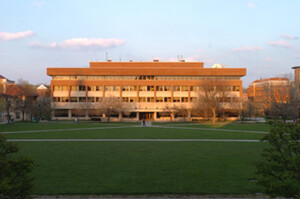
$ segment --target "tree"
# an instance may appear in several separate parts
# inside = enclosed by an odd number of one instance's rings
[[[183,105],[179,105],[181,106],[174,106],[174,114],[177,115],[177,114],[182,117],[184,122],[186,121],[186,117],[188,117],[188,110],[187,106]]]
[[[242,123],[244,122],[246,118],[249,118],[256,115],[256,109],[255,105],[252,101],[248,100],[246,101],[245,101],[241,104],[240,111],[240,116]]]
[[[119,114],[125,107],[123,102],[119,98],[110,96],[108,97],[104,97],[100,103],[99,101],[96,105],[96,109],[98,109],[103,113],[104,113],[107,118],[107,121],[110,122],[110,119],[111,115],[115,114]]]
[[[10,95],[5,93],[1,93],[0,95],[2,107],[5,111],[7,116],[7,123],[10,123],[11,121],[11,114],[15,109],[16,111],[17,106],[18,96]]]
[[[32,191],[33,185],[33,180],[29,173],[32,171],[34,165],[32,160],[23,156],[19,156],[13,155],[19,151],[19,150],[15,144],[11,142],[7,142],[5,138],[0,135],[0,194],[0,199],[24,199],[28,198]]]
[[[262,154],[262,159],[257,165],[257,175],[259,173],[258,184],[264,187],[266,193],[273,197],[277,196],[281,196],[289,198],[300,198],[300,131],[300,127],[293,123],[285,123],[281,121],[274,122],[269,122],[273,127],[270,132],[261,140],[269,142],[269,146],[263,150]]]
[[[212,122],[215,123],[216,119],[217,111],[218,108],[223,108],[221,103],[225,102],[230,87],[227,86],[225,81],[217,80],[209,80],[211,81],[206,81],[201,84],[200,86],[201,90],[199,94],[198,100],[194,100],[194,106],[193,106],[199,113],[199,109],[203,111],[200,111],[204,113],[206,112],[210,113],[210,114],[212,118]]]
[[[38,97],[35,101],[30,107],[31,107],[31,112],[36,118],[40,118],[51,119],[51,111],[52,113],[51,104],[51,98],[49,97]]]
[[[279,119],[283,121],[284,122],[288,119],[294,119],[295,117],[295,113],[294,92],[294,86],[291,81],[285,78],[284,79],[280,79],[276,82],[271,84],[270,82],[268,85],[264,86],[264,91],[266,96],[265,99],[265,111],[266,115],[274,119]]]
[[[22,118],[23,122],[25,118],[25,113],[32,113],[34,104],[33,99],[26,96],[27,97],[22,98],[18,98],[16,101],[16,110],[20,110],[22,114]]]

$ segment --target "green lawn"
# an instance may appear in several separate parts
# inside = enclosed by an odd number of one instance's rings
[[[38,167],[34,170],[35,184],[35,194],[156,194],[178,193],[185,194],[247,194],[256,193],[260,191],[253,181],[255,178],[255,162],[259,159],[259,155],[266,143],[219,143],[187,142],[174,143],[168,142],[76,142],[55,142],[35,143],[18,143],[23,153],[34,158]]]
[[[83,128],[96,127],[115,126],[134,125],[139,124],[137,123],[114,123],[88,122],[80,122],[77,124],[67,121],[69,122],[52,122],[48,124],[31,123],[27,122],[18,122],[11,124],[1,124],[0,127],[0,132],[19,131],[35,130],[54,129],[59,129],[78,128]]]
[[[253,180],[255,176],[255,163],[259,160],[261,151],[268,143],[205,142],[17,142],[23,154],[33,158],[38,166],[34,169],[35,189],[34,194],[149,194],[253,194],[261,191]],[[174,126],[187,127],[192,129],[164,128],[168,124],[161,124],[162,128],[149,127],[145,128],[139,126],[133,127],[123,127],[138,124],[126,123],[113,123],[107,124],[103,123],[57,124],[46,124],[16,123],[12,125],[0,125],[1,132],[29,130],[50,130],[42,132],[10,134],[4,136],[10,139],[47,138],[59,139],[64,138],[100,138],[104,139],[111,138],[123,139],[127,138],[194,139],[260,139],[265,134],[260,134],[240,132],[223,132],[219,130],[212,130],[209,125],[189,124],[171,124]],[[267,131],[270,127],[264,124],[230,125],[217,127],[222,129]],[[97,127],[121,127],[123,128],[89,129],[81,130],[77,128],[94,128]],[[51,133],[51,129],[62,129]],[[208,129],[196,129],[198,128],[210,128]]]

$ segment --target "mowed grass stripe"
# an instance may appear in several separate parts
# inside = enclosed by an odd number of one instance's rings
[[[5,137],[9,139],[248,139],[257,140],[262,138],[264,134],[259,134],[238,132],[234,132],[226,131],[227,132],[218,131],[194,129],[188,129],[166,128],[133,128],[130,127],[126,128],[114,128],[85,130],[69,131],[59,131],[38,133],[34,133],[6,134]]]
[[[34,171],[35,187],[34,194],[48,194],[52,195],[61,194],[166,194],[170,193],[191,194],[253,194],[261,191],[252,180],[256,178],[255,173],[255,163],[259,160],[261,151],[267,145],[264,143],[233,143],[187,142],[74,142],[23,142],[18,144],[21,149],[21,153],[34,159],[37,166]]]
[[[85,122],[73,123],[69,121],[63,122],[53,122],[53,121],[47,124],[32,123],[24,122],[18,122],[11,124],[1,124],[0,127],[0,132],[22,131],[42,130],[61,129],[69,129],[82,128],[99,127],[120,126],[136,125],[140,123],[133,122],[135,123],[120,123],[122,122],[114,123],[104,123],[100,122],[96,123]]]

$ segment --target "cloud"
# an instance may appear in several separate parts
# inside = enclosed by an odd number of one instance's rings
[[[36,1],[32,3],[33,5],[39,8],[40,8],[46,4],[45,2],[40,1]]]
[[[300,55],[294,55],[294,58],[299,59],[300,59]]]
[[[5,41],[11,40],[15,40],[22,39],[34,36],[35,34],[34,32],[29,30],[30,31],[18,32],[14,33],[4,32],[0,32],[0,40]]]
[[[231,52],[235,52],[233,53],[238,52],[244,52],[257,51],[262,50],[262,48],[257,46],[251,46],[253,47],[249,46],[242,46],[244,47],[240,47],[232,49]]]
[[[285,41],[273,41],[269,42],[269,46],[270,45],[274,47],[289,48],[293,48],[293,46],[289,43]]]
[[[280,36],[286,39],[295,40],[293,39],[297,39],[300,38],[292,35],[287,34],[283,34]]]
[[[122,39],[118,39],[112,38],[113,39],[95,38],[71,38],[73,39],[68,39],[62,42],[53,42],[49,44],[44,44],[37,41],[33,42],[30,43],[30,46],[34,48],[56,49],[73,49],[77,50],[86,49],[104,49],[106,48],[120,46],[124,44],[126,42]]]
[[[253,2],[249,2],[247,5],[248,8],[255,8],[256,6]]]
[[[270,57],[266,57],[265,60],[265,61],[272,62],[274,61],[274,59]]]

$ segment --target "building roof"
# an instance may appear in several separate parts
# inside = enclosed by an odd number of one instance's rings
[[[56,75],[184,75],[191,76],[196,75],[211,76],[216,75],[231,76],[246,76],[246,68],[203,68],[203,62],[90,62],[90,68],[47,68],[47,75],[51,76]]]
[[[272,77],[274,78],[270,78],[262,79],[262,78],[258,80],[253,81],[251,84],[256,83],[264,82],[271,81],[276,81],[280,80],[291,81],[289,78],[279,77]]]
[[[43,85],[39,85],[41,86],[37,87],[37,89],[47,89],[45,90],[49,89],[45,86]]]
[[[5,79],[9,82],[14,83],[14,81],[8,79],[1,75],[0,74],[0,79]]]

